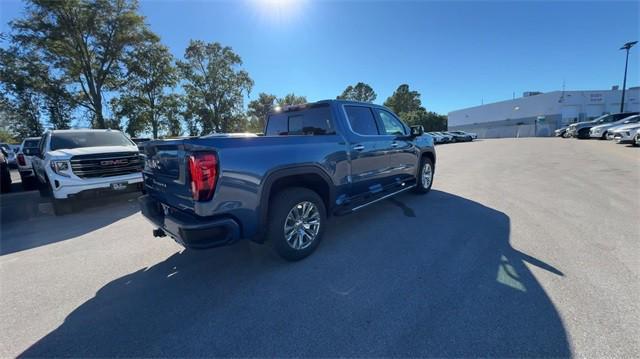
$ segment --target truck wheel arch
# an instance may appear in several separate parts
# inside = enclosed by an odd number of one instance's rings
[[[308,188],[316,192],[322,199],[325,205],[327,212],[327,216],[329,216],[335,196],[334,189],[331,179],[325,171],[317,166],[311,165],[276,169],[268,173],[260,191],[260,202],[258,207],[259,223],[258,228],[260,228],[258,238],[262,237],[266,223],[268,219],[269,204],[274,194],[282,189],[294,186]]]
[[[433,166],[435,170],[436,164],[436,157],[434,152],[430,150],[426,150],[421,153],[421,159],[425,157],[429,158],[431,161],[433,165]]]

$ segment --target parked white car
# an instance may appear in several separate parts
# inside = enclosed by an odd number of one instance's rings
[[[23,188],[28,189],[33,182],[35,182],[35,174],[32,167],[32,157],[38,153],[38,147],[41,137],[31,137],[23,140],[22,144],[20,146],[16,156],[16,160]]]
[[[75,198],[100,195],[112,192],[139,190],[142,185],[142,174],[143,160],[136,145],[126,136],[122,132],[114,130],[55,130],[46,132],[40,140],[38,153],[32,160],[34,170],[43,196],[51,195],[56,215],[71,211],[71,200]]]
[[[632,143],[637,131],[640,127],[640,123],[635,123],[637,124],[632,124],[623,126],[613,131],[613,139],[618,143]]]

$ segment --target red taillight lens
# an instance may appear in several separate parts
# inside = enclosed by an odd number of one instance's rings
[[[18,164],[22,166],[26,166],[26,163],[25,158],[23,154],[18,154],[17,158]]]
[[[189,156],[188,159],[189,168],[191,179],[191,187],[193,199],[197,201],[207,201],[212,198],[215,188],[217,177],[217,158],[214,153],[202,152],[196,152]]]

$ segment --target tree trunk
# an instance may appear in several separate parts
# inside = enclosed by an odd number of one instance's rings
[[[152,129],[153,139],[157,139],[158,137],[158,124],[156,120],[152,120]]]
[[[94,98],[94,102],[95,120],[94,127],[100,129],[106,129],[105,122],[102,111],[102,98],[100,93],[98,93]]]

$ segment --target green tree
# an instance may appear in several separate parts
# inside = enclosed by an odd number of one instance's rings
[[[15,139],[14,138],[10,132],[4,129],[0,129],[0,142],[9,143],[15,142],[14,141]]]
[[[142,111],[138,104],[137,99],[131,96],[125,96],[127,95],[111,99],[110,103],[115,122],[119,124],[123,119],[127,119],[126,125],[124,129],[127,134],[132,137],[138,137],[139,135],[147,130],[147,126],[150,122],[148,118],[149,113]]]
[[[266,117],[269,112],[272,108],[276,99],[275,95],[264,93],[260,93],[257,99],[249,102],[248,107],[248,113],[247,113],[249,117],[247,127],[248,130],[256,133],[258,132],[262,132],[264,129]]]
[[[442,131],[447,129],[447,117],[436,113],[428,111],[422,106],[419,92],[410,90],[408,84],[402,84],[394,92],[383,104],[392,110],[409,125],[422,125],[426,131]]]
[[[137,13],[138,3],[134,0],[27,0],[26,13],[25,18],[11,22],[14,42],[37,49],[51,66],[62,73],[75,94],[77,103],[91,111],[95,128],[106,128],[106,122],[103,113],[104,91],[115,90],[120,86],[123,73],[123,61],[125,54],[146,39],[154,37],[144,23],[144,18]]]
[[[182,120],[185,126],[188,136],[198,136],[202,132],[199,119],[204,118],[207,114],[207,110],[201,107],[199,102],[187,96],[183,98],[184,108],[181,114]]]
[[[18,48],[12,47],[6,49],[0,48],[0,90],[2,111],[7,118],[11,132],[18,138],[33,136],[40,136],[44,129],[40,119],[44,98],[40,90],[39,77],[35,75],[41,70],[39,63],[33,55],[22,54]]]
[[[184,103],[184,99],[181,95],[177,94],[172,94],[165,96],[163,96],[161,104],[162,111],[166,117],[166,121],[167,135],[171,137],[177,137],[181,136],[183,132],[182,127],[181,121],[183,114]]]
[[[192,112],[200,121],[203,133],[220,132],[228,132],[233,129],[234,119],[243,111],[244,101],[244,95],[249,93],[254,83],[247,72],[241,69],[242,63],[241,57],[230,48],[217,43],[207,43],[197,40],[191,40],[185,51],[184,60],[177,63],[184,82],[183,87],[187,96],[194,102],[192,109],[198,109]]]
[[[438,114],[434,112],[427,111],[422,107],[415,111],[403,112],[398,114],[407,124],[412,125],[422,125],[425,131],[447,131],[447,116]]]
[[[409,85],[403,84],[398,87],[390,97],[384,102],[384,106],[388,107],[397,114],[405,112],[418,111],[421,107],[421,103],[420,96],[419,92],[409,90]]]
[[[341,94],[335,98],[339,99],[366,102],[372,103],[377,97],[376,93],[371,86],[363,82],[359,82],[354,86],[349,85]]]
[[[297,96],[293,93],[291,93],[286,95],[282,98],[277,99],[277,104],[282,107],[296,105],[305,104],[308,102],[305,96]]]
[[[132,128],[148,130],[152,133],[153,138],[158,138],[159,132],[167,129],[167,111],[169,110],[166,90],[176,85],[178,79],[176,70],[173,66],[173,58],[168,49],[155,40],[138,47],[128,55],[126,61],[127,69],[129,70],[122,100],[123,104],[122,109],[129,110],[134,118],[128,120],[138,122]],[[126,115],[126,112],[120,114]]]
[[[45,106],[48,117],[48,123],[50,128],[55,129],[69,129],[71,126],[71,115],[76,106],[75,105],[72,96],[67,90],[62,80],[53,78],[47,76],[43,83],[42,91],[45,98]]]

